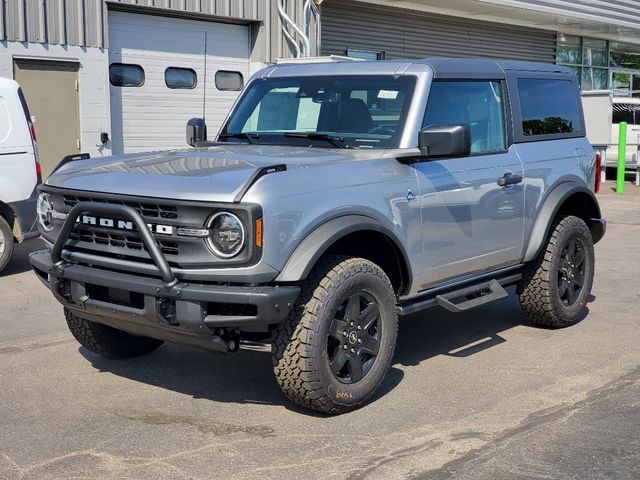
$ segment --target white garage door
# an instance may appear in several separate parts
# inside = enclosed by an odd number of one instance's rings
[[[239,92],[235,90],[219,90],[226,87],[219,81],[216,87],[216,72],[219,80],[226,74],[228,88],[230,76],[232,81],[240,75],[247,81],[249,73],[249,30],[247,26],[119,12],[109,12],[109,71],[113,154],[186,147],[185,134],[186,123],[190,118],[202,116],[204,92],[206,87],[206,119],[210,138],[217,132]],[[206,83],[204,63],[206,37],[207,66]]]

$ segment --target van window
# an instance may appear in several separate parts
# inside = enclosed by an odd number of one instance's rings
[[[110,83],[115,86],[122,87],[139,87],[143,85],[145,80],[144,70],[141,66],[133,64],[112,63],[109,68]]]
[[[630,124],[635,124],[640,121],[640,105],[625,103],[614,103],[613,106],[612,123],[617,124],[624,121]]]
[[[479,154],[506,150],[502,90],[499,81],[437,81],[432,84],[425,116],[423,126],[438,124],[468,124],[471,132],[471,153]]]
[[[581,130],[578,100],[575,87],[571,81],[567,80],[545,79],[517,79],[522,121],[522,129],[524,136],[534,136],[556,134],[571,134]]]

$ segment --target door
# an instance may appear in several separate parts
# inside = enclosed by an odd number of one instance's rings
[[[78,84],[78,65],[74,63],[36,60],[16,59],[14,63],[14,77],[21,87],[33,118],[37,138],[39,158],[42,166],[43,178],[47,177],[64,157],[71,154],[76,154],[80,152],[80,134]]]
[[[515,264],[519,261],[522,250],[524,219],[524,190],[522,182],[523,168],[514,148],[507,148],[505,125],[503,84],[499,81],[433,81],[431,88],[424,125],[443,124],[469,124],[471,133],[471,152],[469,156],[458,158],[429,159],[415,165],[420,184],[423,236],[423,271],[420,280],[422,290],[446,280],[493,270]],[[498,185],[500,178],[507,180],[508,185]]]
[[[109,11],[109,72],[113,154],[188,147],[184,135],[189,118],[206,116],[209,138],[215,136],[249,75],[249,26],[113,11]]]

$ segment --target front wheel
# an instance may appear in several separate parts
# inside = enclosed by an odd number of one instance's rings
[[[284,393],[293,401],[310,409],[325,413],[338,414],[354,409],[366,403],[383,381],[392,361],[397,335],[396,297],[391,283],[382,269],[368,260],[341,256],[329,256],[319,263],[303,286],[301,296],[289,319],[281,324],[274,334],[272,353],[275,376]]]
[[[594,275],[594,254],[593,241],[590,231],[584,221],[574,216],[563,216],[558,219],[551,233],[546,247],[540,254],[538,258],[526,266],[517,291],[524,312],[533,323],[547,327],[565,327],[577,323],[580,319],[591,291]]]

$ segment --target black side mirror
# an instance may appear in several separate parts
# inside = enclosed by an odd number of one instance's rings
[[[186,140],[189,145],[195,148],[199,142],[203,142],[207,140],[207,128],[204,119],[200,118],[193,118],[188,121],[186,128]]]
[[[430,125],[424,128],[419,132],[418,145],[423,155],[430,157],[442,157],[465,156],[469,155],[471,146],[470,126],[466,123],[457,125],[446,125],[442,124],[436,125]]]

